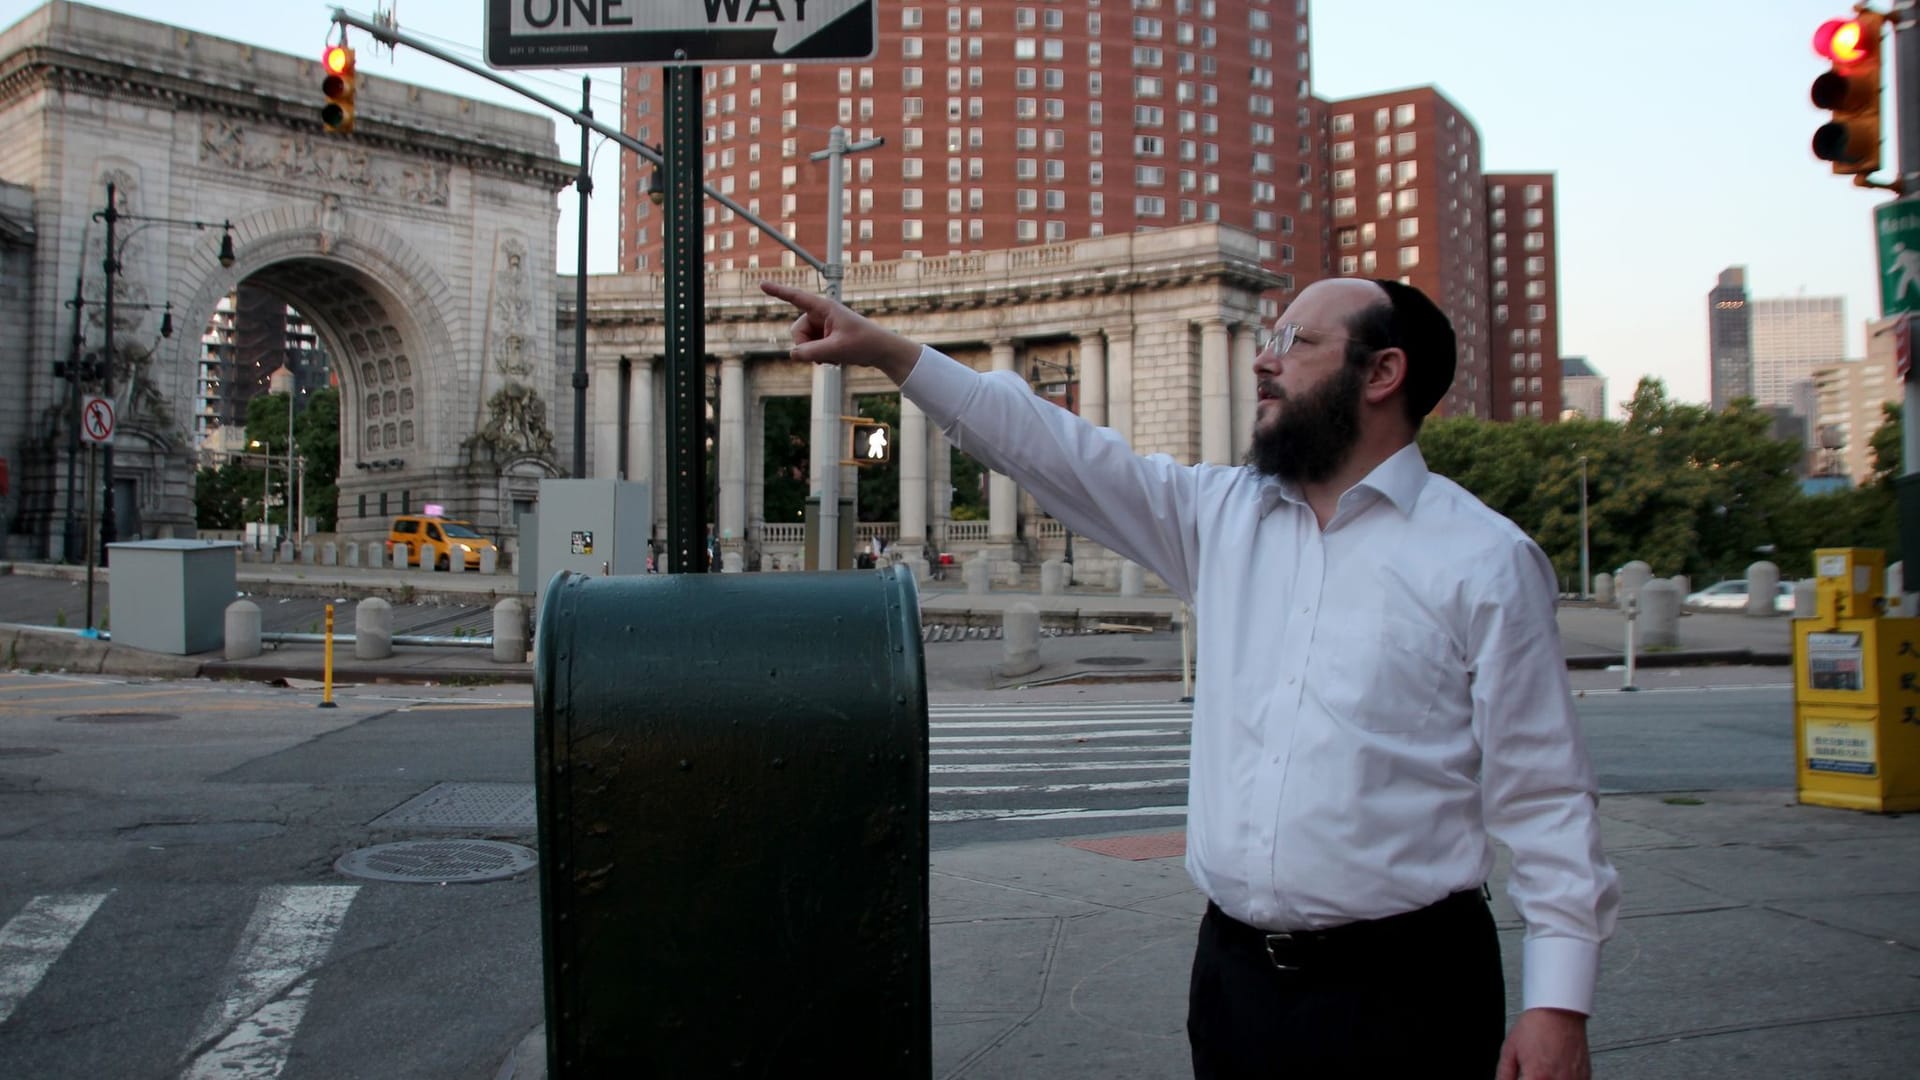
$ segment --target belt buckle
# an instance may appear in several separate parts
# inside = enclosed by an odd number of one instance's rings
[[[1283,948],[1291,946],[1295,943],[1295,935],[1291,933],[1266,933],[1263,938],[1266,951],[1270,961],[1276,970],[1284,972],[1296,972],[1301,970],[1300,965],[1283,962],[1276,946]],[[1294,958],[1289,954],[1289,959]]]

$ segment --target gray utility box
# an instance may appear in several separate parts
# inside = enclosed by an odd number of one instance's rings
[[[652,531],[652,495],[649,484],[606,479],[551,479],[540,482],[534,532],[536,537],[532,556],[536,570],[536,612],[547,584],[561,571],[570,571],[592,577],[645,574]]]
[[[237,542],[167,539],[108,544],[110,571],[110,632],[114,643],[161,653],[187,655],[223,648],[225,608],[235,600]]]

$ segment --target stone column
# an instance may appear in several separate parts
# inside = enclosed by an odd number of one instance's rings
[[[900,398],[900,431],[897,441],[900,453],[899,492],[899,534],[896,544],[901,558],[916,558],[925,547],[927,538],[928,472],[928,426],[925,413],[902,394]]]
[[[1231,461],[1239,461],[1250,447],[1257,403],[1257,386],[1253,369],[1259,325],[1254,322],[1241,322],[1232,328],[1230,366],[1232,452]]]
[[[935,560],[946,536],[946,528],[951,519],[952,500],[952,448],[944,433],[933,425],[928,425],[929,480],[932,507],[927,540],[930,561]]]
[[[717,445],[718,487],[715,523],[723,546],[728,550],[738,550],[745,538],[747,481],[746,428],[747,377],[744,356],[734,353],[720,356],[719,387],[719,428]]]
[[[1098,426],[1106,426],[1108,408],[1106,342],[1100,330],[1081,333],[1079,340],[1079,372],[1078,415]]]
[[[654,422],[654,365],[651,356],[632,359],[629,392],[629,427],[628,480],[649,484],[652,491],[659,492],[659,486],[654,483],[654,464],[656,457]]]
[[[1203,320],[1201,326],[1200,389],[1201,461],[1224,465],[1232,460],[1232,419],[1228,327],[1223,319],[1216,317]]]
[[[597,478],[617,478],[619,469],[619,395],[620,379],[618,358],[612,361],[595,365],[591,373],[591,400],[591,458],[587,475]]]
[[[1107,424],[1131,444],[1133,432],[1133,332],[1131,326],[1108,330],[1108,411]]]
[[[996,546],[1011,545],[1015,539],[1018,495],[1017,486],[1011,478],[997,472],[991,472],[989,487],[989,543]],[[1012,340],[997,340],[991,343],[992,371],[1014,371],[1016,346]]]

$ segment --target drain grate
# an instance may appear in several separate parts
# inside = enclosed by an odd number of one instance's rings
[[[344,874],[372,880],[405,883],[470,883],[509,879],[532,868],[537,862],[535,851],[519,845],[487,840],[416,840],[384,844],[349,852],[336,861],[335,869]]]
[[[60,751],[52,748],[30,747],[0,747],[0,759],[17,758],[36,758],[54,755]]]
[[[1080,658],[1077,662],[1083,664],[1101,666],[1130,666],[1144,663],[1144,658],[1132,656],[1119,656],[1096,656]]]
[[[150,712],[107,712],[103,713],[71,714],[57,718],[58,722],[67,723],[102,724],[130,724],[166,722],[178,719],[177,714]]]
[[[370,827],[428,827],[474,829],[532,829],[536,824],[534,784],[528,783],[447,783],[438,784],[370,822]]]

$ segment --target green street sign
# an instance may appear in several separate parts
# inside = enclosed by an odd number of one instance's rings
[[[1907,200],[1903,199],[1879,205],[1874,213],[1880,274],[1882,313],[1883,317],[1920,312],[1920,199]]]

